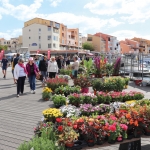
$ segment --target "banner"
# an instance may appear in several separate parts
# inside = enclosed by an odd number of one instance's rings
[[[47,58],[50,59],[50,50],[48,50],[48,54]]]

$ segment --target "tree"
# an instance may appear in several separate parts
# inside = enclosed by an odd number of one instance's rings
[[[88,50],[94,51],[94,47],[91,43],[85,42],[84,44],[83,42],[82,48]]]
[[[6,45],[2,46],[4,45],[0,45],[0,51],[3,50],[7,50],[8,46]]]

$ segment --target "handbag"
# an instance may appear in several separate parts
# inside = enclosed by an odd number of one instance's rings
[[[36,75],[36,79],[42,81],[43,80],[43,76],[39,73]]]

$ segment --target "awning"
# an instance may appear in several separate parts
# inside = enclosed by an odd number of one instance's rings
[[[91,53],[87,53],[89,54],[88,55],[93,56],[95,55]]]

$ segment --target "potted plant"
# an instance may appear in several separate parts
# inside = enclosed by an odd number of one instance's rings
[[[97,92],[96,96],[97,94],[97,100],[99,104],[106,103],[104,104],[109,104],[112,100],[112,99],[109,93],[104,92],[100,91],[101,92]]]
[[[76,93],[80,93],[80,87],[79,86],[69,87],[71,86],[67,86],[63,87],[65,86],[61,86],[56,89],[55,90],[55,94],[64,94],[66,97],[71,94]]]
[[[62,95],[57,95],[55,94],[52,98],[52,100],[56,108],[60,108],[61,106],[66,105],[66,97]]]
[[[88,93],[89,91],[89,87],[91,84],[91,82],[90,82],[88,77],[86,76],[80,75],[80,77],[79,75],[77,79],[74,79],[74,85],[76,86],[80,86],[81,88],[81,93]]]
[[[51,98],[52,94],[52,90],[50,88],[46,87],[43,89],[42,96],[42,98],[47,101],[48,100]]]
[[[44,117],[46,121],[55,122],[55,119],[63,116],[63,115],[59,109],[54,108],[50,108],[48,109],[47,109],[42,112]]]
[[[77,107],[79,107],[80,103],[81,105],[82,103],[81,95],[77,93],[73,93],[75,94],[72,94],[68,96],[69,104],[71,104]]]
[[[61,146],[62,144],[64,145],[68,148],[70,148],[74,146],[74,141],[78,139],[79,135],[80,134],[76,133],[72,126],[73,122],[69,119],[65,120],[63,120],[62,123],[63,124],[58,126],[56,132],[57,130],[58,136],[58,142]]]
[[[104,88],[103,83],[101,79],[96,79],[92,81],[92,88],[93,88],[95,95],[96,93],[96,91],[103,91],[103,86]]]
[[[48,79],[47,82],[47,86],[53,90],[51,91],[53,91],[60,86],[67,86],[68,85],[68,81],[67,83],[66,79],[57,77],[56,78]]]
[[[96,96],[92,93],[83,93],[81,97],[83,105],[84,103],[88,104],[92,104],[95,105],[97,102],[97,96]]]
[[[60,109],[63,114],[63,116],[68,118],[69,117],[74,117],[72,116],[76,117],[80,115],[81,113],[79,109],[75,106],[71,105],[68,105],[60,107]]]

